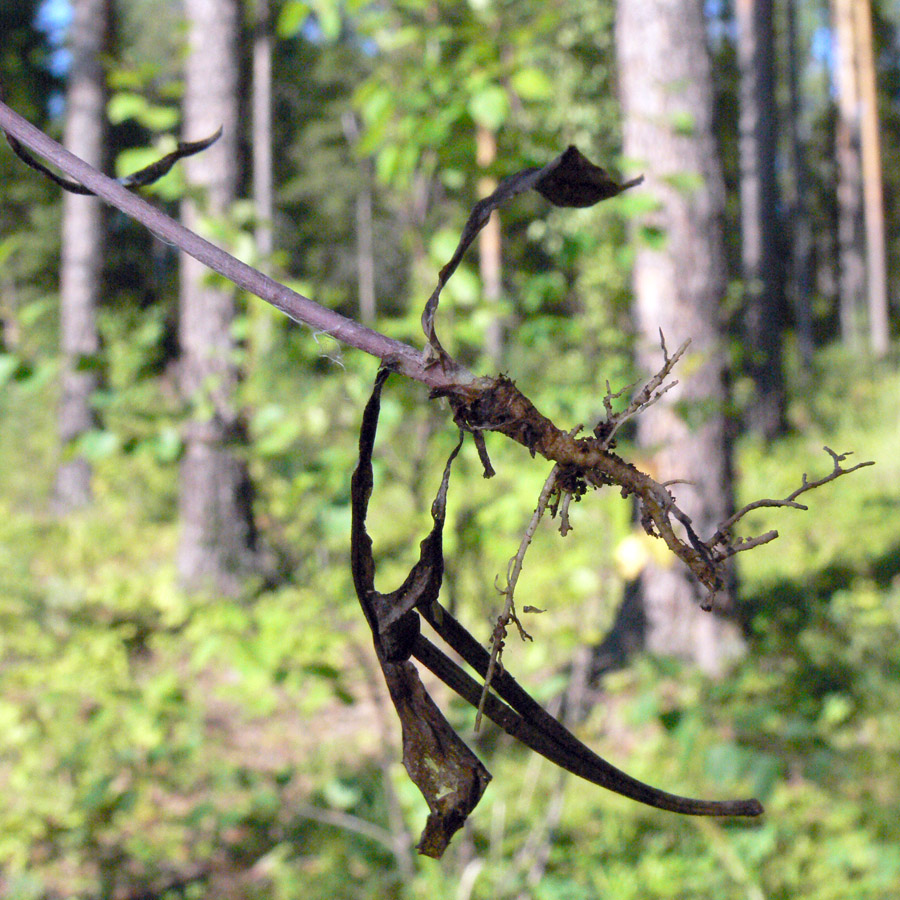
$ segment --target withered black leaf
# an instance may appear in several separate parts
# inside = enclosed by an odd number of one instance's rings
[[[442,536],[451,466],[462,444],[463,434],[449,457],[432,507],[433,529],[420,545],[420,557],[401,587],[386,595],[374,587],[375,564],[365,523],[373,485],[372,456],[380,406],[380,395],[390,370],[383,367],[378,371],[372,395],[364,411],[359,444],[359,461],[351,482],[351,563],[356,593],[373,635],[376,653],[403,730],[403,764],[428,803],[430,814],[417,850],[425,855],[439,857],[481,797],[492,776],[451,727],[425,689],[410,659],[412,655],[471,705],[478,708],[483,686],[420,633],[419,614],[458,655],[484,678],[488,670],[490,655],[438,601],[443,574]],[[566,770],[604,788],[658,808],[691,815],[758,816],[763,809],[757,800],[709,801],[686,798],[660,791],[627,775],[594,753],[537,703],[505,670],[494,674],[483,712],[510,735]]]
[[[424,855],[439,858],[480,798],[492,776],[452,728],[424,688],[414,665],[408,661],[419,632],[419,618],[414,608],[417,604],[428,605],[436,603],[443,574],[442,533],[451,465],[460,448],[463,436],[449,457],[432,511],[434,527],[420,546],[420,558],[401,587],[389,594],[380,594],[374,587],[375,568],[371,540],[364,526],[373,482],[371,459],[380,408],[380,393],[390,371],[381,367],[376,378],[373,392],[364,412],[359,445],[359,461],[351,482],[351,566],[357,595],[373,635],[376,653],[402,727],[404,767],[427,801],[430,813],[417,849]]]
[[[425,797],[430,813],[416,849],[422,854],[434,858],[440,858],[453,836],[477,804],[491,779],[490,773],[452,728],[423,686],[415,666],[409,661],[397,663],[381,663],[391,698],[402,725],[403,763],[410,777]]]
[[[203,151],[217,141],[222,134],[221,127],[215,133],[207,138],[193,142],[180,142],[175,150],[148,166],[130,175],[115,180],[124,187],[138,187],[148,185],[158,180],[168,173],[179,160]],[[51,181],[68,192],[75,194],[93,196],[93,192],[79,183],[62,177],[58,175],[38,160],[16,139],[9,134],[5,133],[8,144],[18,157],[29,166],[45,175]]]
[[[615,196],[627,189],[643,182],[643,175],[621,184],[613,180],[604,169],[592,163],[574,146],[570,146],[558,159],[558,165],[543,174],[535,184],[535,189],[555,206],[585,208]]]
[[[533,188],[554,205],[562,207],[588,207],[617,195],[643,181],[643,176],[621,183],[615,182],[604,169],[592,163],[574,146],[569,146],[564,152],[542,168],[527,168],[503,180],[492,194],[475,204],[464,227],[457,247],[450,260],[440,271],[437,286],[426,304],[422,318],[422,325],[431,350],[439,361],[447,356],[435,333],[434,320],[441,291],[455,271],[469,246],[490,218],[491,213],[515,196]]]

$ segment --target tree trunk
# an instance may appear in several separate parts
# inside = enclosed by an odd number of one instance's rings
[[[801,360],[806,371],[811,367],[814,348],[812,305],[814,274],[814,246],[809,207],[807,198],[811,189],[805,147],[808,141],[808,133],[804,126],[800,98],[800,49],[798,44],[795,0],[787,0],[786,5],[788,102],[789,106],[788,125],[790,132],[790,149],[792,180],[789,199],[791,268],[790,291],[796,326],[798,346]]]
[[[272,42],[269,0],[256,0],[252,53],[252,120],[253,124],[252,161],[253,190],[256,220],[255,229],[256,250],[262,260],[268,262],[273,250],[273,232],[272,228],[274,211],[273,190],[272,127]]]
[[[843,341],[858,352],[863,347],[862,334],[865,306],[865,260],[862,197],[862,178],[859,117],[860,97],[853,15],[853,0],[832,0],[832,16],[837,60],[835,67],[837,95],[836,150],[838,166],[837,202],[838,206],[839,300],[841,334]]]
[[[101,202],[95,198],[65,193],[63,199],[61,282],[60,287],[60,336],[63,361],[58,426],[60,441],[64,449],[71,448],[74,442],[98,423],[90,398],[99,384],[95,364],[99,348],[96,318],[103,258],[104,224]],[[109,21],[108,0],[74,0],[70,42],[72,61],[66,97],[67,108],[64,141],[66,148],[97,168],[102,168],[104,163],[106,86],[101,57],[107,48]],[[64,460],[58,469],[55,484],[55,505],[63,512],[85,505],[91,500],[91,466],[81,455]]]
[[[178,555],[179,574],[187,589],[213,589],[229,593],[237,592],[245,575],[254,567],[255,533],[252,516],[252,492],[247,469],[239,454],[243,433],[234,395],[239,381],[232,327],[235,311],[234,290],[212,279],[201,264],[186,255],[181,257],[180,319],[181,383],[184,396],[193,406],[193,415],[185,430],[186,449],[181,472],[180,507],[182,530]],[[222,125],[223,137],[207,151],[184,162],[189,195],[182,205],[182,218],[187,227],[202,231],[204,218],[224,219],[236,196],[238,160],[238,66],[237,53],[238,5],[235,0],[186,0],[189,50],[185,68],[184,133],[188,141],[206,137]]]
[[[271,12],[269,0],[255,0],[253,15],[252,68],[252,181],[255,221],[255,240],[258,265],[270,272],[274,247],[274,218],[272,100],[273,45]],[[253,303],[248,310],[250,332],[248,340],[248,368],[254,369],[258,361],[264,360],[272,348],[274,321],[271,311],[263,305]]]
[[[740,174],[742,263],[745,297],[745,324],[747,344],[747,368],[756,388],[745,413],[746,421],[751,430],[770,440],[783,429],[785,400],[782,360],[782,341],[784,325],[783,274],[778,245],[778,189],[776,173],[777,151],[773,15],[773,0],[738,0],[736,6],[738,29],[738,54],[740,73]]]
[[[373,327],[377,312],[376,302],[373,197],[372,184],[373,176],[371,159],[362,159],[357,162],[361,173],[363,182],[358,191],[355,202],[356,248],[356,259],[359,313],[363,324]],[[356,115],[350,111],[343,113],[342,122],[345,136],[352,149],[356,145],[360,136],[360,128]]]
[[[483,295],[489,315],[488,325],[485,336],[485,347],[489,360],[496,371],[501,367],[503,352],[503,326],[498,308],[502,295],[502,238],[499,212],[495,209],[478,236],[479,266]],[[497,146],[495,133],[483,125],[478,125],[476,135],[476,162],[481,169],[486,169],[496,160]],[[478,189],[480,198],[488,197],[497,188],[497,181],[492,177],[486,175],[479,179]]]
[[[870,0],[854,0],[854,26],[859,67],[859,79],[861,106],[860,123],[866,250],[867,302],[870,346],[874,356],[883,357],[889,350],[889,338],[887,275],[883,191],[876,75],[872,27],[872,10]]]
[[[638,362],[647,373],[660,367],[659,330],[663,331],[671,350],[690,337],[691,349],[678,374],[680,385],[638,418],[638,439],[652,458],[651,467],[658,480],[682,479],[671,489],[701,535],[709,535],[732,509],[731,460],[725,407],[727,399],[725,350],[719,308],[727,286],[723,241],[724,185],[712,127],[712,85],[700,0],[618,0],[616,32],[625,155],[645,170],[648,190],[660,205],[641,222],[634,271],[635,314],[638,330]],[[718,599],[716,614],[703,613],[698,606],[703,592],[682,566],[650,563],[640,576],[639,593],[642,602],[645,646],[653,652],[691,659],[709,672],[719,672],[729,657],[739,653],[743,643],[737,626],[728,616],[733,606],[730,591]]]

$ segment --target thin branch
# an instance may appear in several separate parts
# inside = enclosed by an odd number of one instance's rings
[[[778,538],[779,534],[777,530],[771,530],[753,538],[738,538],[729,546],[720,551],[717,556],[722,559],[726,559],[737,554],[737,553],[746,551],[770,542]]]
[[[613,412],[612,401],[619,398],[627,388],[613,394],[607,381],[607,392],[602,402],[608,416],[595,427],[594,433],[607,449],[613,445],[613,440],[618,430],[629,420],[660,400],[663,395],[676,386],[678,381],[663,383],[690,345],[690,339],[685,340],[672,356],[668,355],[664,334],[660,328],[660,344],[664,358],[663,365],[659,370],[632,399],[626,408],[618,413]]]
[[[747,504],[722,523],[708,543],[710,547],[722,545],[729,556],[778,537],[777,532],[770,532],[762,536],[767,539],[742,540],[739,546],[733,545],[731,552],[727,551],[731,543],[729,535],[733,526],[751,512],[759,508],[788,507],[806,511],[809,507],[797,502],[797,498],[803,494],[860,469],[874,465],[874,461],[861,462],[846,469],[842,464],[853,453],[847,452],[839,454],[825,445],[824,450],[832,458],[833,468],[831,472],[819,479],[810,482],[805,472],[802,477],[800,486],[783,499],[761,499]]]
[[[472,373],[452,360],[442,366],[427,367],[421,351],[381,334],[339,314],[288,288],[242,262],[185,227],[121,185],[78,158],[33,126],[0,101],[0,129],[31,150],[99,197],[145,226],[161,239],[177,247],[245,290],[271,304],[295,321],[381,359],[390,361],[395,370],[434,389],[470,384],[476,380]]]

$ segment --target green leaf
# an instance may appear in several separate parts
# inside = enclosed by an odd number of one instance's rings
[[[0,386],[4,385],[13,378],[19,367],[19,361],[17,357],[11,354],[0,354]]]
[[[328,41],[334,41],[340,36],[341,28],[341,14],[339,5],[332,0],[318,0],[315,5],[315,12],[318,24],[324,38]]]
[[[148,104],[143,111],[135,117],[140,124],[152,131],[166,131],[174,129],[180,118],[177,108],[152,104]]]
[[[327,782],[323,788],[324,799],[330,808],[346,810],[351,808],[361,801],[362,795],[358,786],[346,779],[334,778]]]
[[[57,298],[45,297],[33,301],[18,309],[18,319],[20,324],[27,327],[33,326],[43,317],[57,306]]]
[[[690,137],[694,135],[696,128],[696,123],[694,115],[689,111],[685,110],[681,110],[673,113],[670,117],[670,121],[674,132],[678,135],[686,137]]]
[[[112,124],[119,124],[130,119],[136,119],[143,113],[147,106],[147,100],[139,94],[125,91],[121,91],[113,95],[107,103],[107,116]]]
[[[172,426],[164,426],[153,439],[150,445],[151,451],[158,462],[162,464],[169,464],[177,461],[183,451],[183,442],[178,429]]]
[[[553,88],[549,78],[539,69],[532,67],[519,70],[509,79],[513,88],[520,98],[527,101],[536,101],[546,99],[552,95]]]
[[[470,100],[468,106],[469,111],[476,123],[491,130],[497,130],[503,125],[509,115],[509,102],[506,90],[497,84],[490,84],[477,92]]]
[[[0,241],[0,266],[4,266],[12,256],[23,243],[21,234],[13,234]]]
[[[666,246],[668,239],[668,235],[666,229],[654,226],[646,225],[640,227],[638,233],[640,240],[652,249],[661,251]]]
[[[399,148],[395,145],[387,145],[377,154],[375,164],[376,174],[379,180],[383,183],[390,183],[395,177],[397,173],[399,157]]]
[[[694,195],[703,188],[704,184],[703,176],[697,172],[682,171],[671,173],[662,177],[662,179],[680,193],[688,197]]]
[[[74,368],[76,372],[99,372],[104,370],[104,360],[103,355],[99,354],[84,354],[79,356],[75,362]]]
[[[441,264],[452,255],[456,247],[458,240],[457,232],[448,228],[444,228],[437,231],[432,237],[429,243],[429,250],[431,258],[437,263]]]
[[[454,278],[448,283],[446,290],[449,296],[458,306],[465,307],[473,306],[479,301],[481,293],[481,280],[474,271],[463,265],[457,271]]]
[[[118,450],[121,444],[119,436],[111,431],[97,429],[85,433],[77,443],[79,452],[90,462],[96,462],[115,454]]]
[[[276,25],[277,36],[283,39],[294,37],[300,29],[310,13],[310,4],[296,0],[287,0],[280,12]]]

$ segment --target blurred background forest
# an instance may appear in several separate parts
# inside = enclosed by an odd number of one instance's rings
[[[878,463],[806,496],[811,510],[758,510],[752,534],[778,527],[780,539],[741,556],[718,616],[697,613],[693,587],[638,529],[618,492],[592,494],[572,509],[573,533],[563,539],[545,522],[526,560],[517,602],[547,610],[526,620],[533,644],[509,638],[504,664],[604,758],[652,784],[695,797],[759,796],[768,812],[753,823],[684,818],[640,806],[560,773],[491,727],[472,735],[473,711],[438,690],[436,696],[495,776],[483,799],[440,863],[414,854],[427,808],[400,766],[399,732],[354,594],[349,567],[349,486],[361,414],[377,363],[233,291],[117,212],[62,191],[2,151],[0,156],[0,898],[602,898],[891,898],[900,892],[900,386],[897,349],[900,236],[892,227],[900,202],[900,4],[892,0],[397,0],[1,0],[0,77],[4,101],[91,163],[122,176],[224,125],[224,138],[143,193],[236,254],[327,306],[421,347],[420,311],[473,203],[509,173],[544,164],[571,143],[619,177],[648,176],[645,185],[591,210],[559,210],[524,195],[494,218],[444,292],[438,326],[447,348],[478,373],[506,372],[561,428],[597,422],[607,381],[618,391],[660,365],[659,326],[672,348],[689,335],[698,350],[682,364],[683,392],[620,437],[619,450],[663,479],[685,477],[695,519],[707,533],[735,502],[782,496],[832,468],[823,444]],[[470,444],[457,463],[449,498],[443,599],[486,644],[502,601],[494,582],[516,550],[549,467],[508,441],[487,436],[497,477],[487,482]],[[385,393],[370,520],[382,588],[394,588],[414,561],[455,427],[420,384],[392,381]]]

